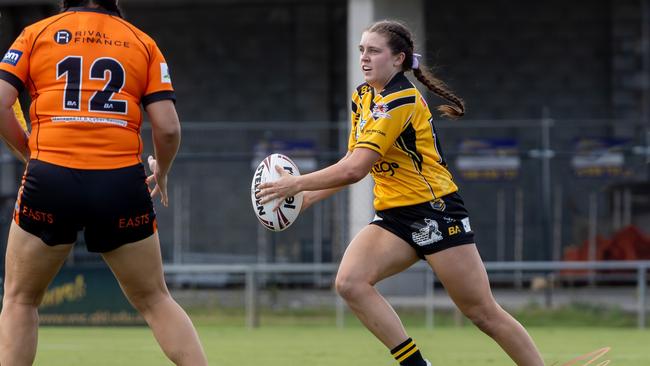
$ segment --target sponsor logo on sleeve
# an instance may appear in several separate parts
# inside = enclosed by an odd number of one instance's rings
[[[5,55],[1,62],[9,64],[13,66],[16,66],[20,60],[23,54],[23,52],[18,50],[10,49]]]
[[[171,83],[171,79],[168,66],[166,63],[160,63],[161,79],[161,83]]]

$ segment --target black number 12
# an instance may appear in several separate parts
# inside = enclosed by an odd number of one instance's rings
[[[125,101],[111,99],[115,93],[119,93],[124,86],[125,82],[125,71],[123,67],[117,60],[110,58],[99,58],[92,63],[90,70],[90,79],[95,80],[107,80],[106,73],[109,72],[108,79],[102,91],[97,91],[90,97],[88,110],[92,112],[127,114],[127,102]],[[81,100],[83,59],[79,56],[69,56],[61,60],[57,65],[57,79],[66,76],[66,85],[63,98],[63,110],[81,110]]]

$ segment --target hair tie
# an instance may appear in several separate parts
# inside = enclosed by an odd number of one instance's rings
[[[418,58],[422,57],[422,55],[417,53],[413,53],[412,69],[418,69],[419,67],[419,60]]]

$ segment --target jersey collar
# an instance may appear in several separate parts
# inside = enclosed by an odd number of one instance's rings
[[[405,75],[403,71],[396,73],[391,80],[387,83],[383,89],[380,94],[382,95],[386,95],[387,91],[391,91],[391,90],[395,89],[395,87],[399,85],[405,81],[408,82],[408,80]]]
[[[78,7],[77,7],[71,7],[67,9],[66,8],[66,12],[91,12],[104,14],[116,16],[119,16],[119,14],[115,12],[111,11],[101,8]]]

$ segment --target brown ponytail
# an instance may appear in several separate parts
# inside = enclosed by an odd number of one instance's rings
[[[406,26],[398,21],[388,20],[385,20],[375,23],[367,29],[368,32],[379,33],[386,37],[388,45],[394,54],[402,52],[406,55],[402,67],[402,71],[413,71],[415,77],[430,90],[440,97],[454,104],[453,105],[445,104],[441,105],[436,108],[444,116],[451,119],[456,119],[462,117],[465,113],[465,106],[463,100],[457,96],[448,88],[444,82],[434,76],[420,64],[417,69],[413,69],[413,63],[414,43],[412,34]]]
[[[420,82],[437,95],[453,103],[454,105],[445,104],[443,105],[439,105],[436,109],[444,116],[451,119],[457,119],[461,117],[465,114],[465,108],[464,101],[449,90],[445,83],[439,79],[435,78],[432,74],[420,65],[419,68],[412,70],[414,75]]]

